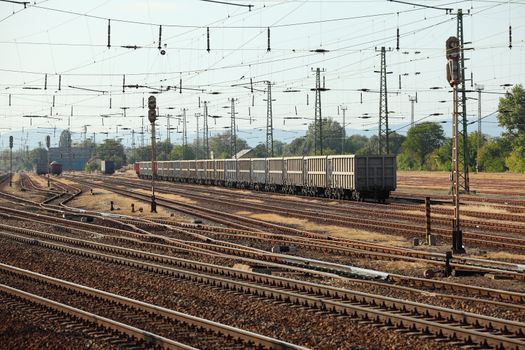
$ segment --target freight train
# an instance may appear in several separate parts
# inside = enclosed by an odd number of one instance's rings
[[[362,200],[369,198],[384,202],[396,188],[396,157],[391,155],[377,156],[339,155],[333,156],[222,159],[156,161],[153,167],[150,161],[134,163],[134,169],[139,178],[150,179],[154,174],[156,179],[183,182],[243,188],[276,192],[343,199]]]

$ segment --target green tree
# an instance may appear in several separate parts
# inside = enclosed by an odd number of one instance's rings
[[[513,87],[511,91],[506,93],[505,96],[500,98],[498,108],[498,121],[500,126],[506,129],[504,136],[510,141],[513,146],[523,145],[525,140],[525,91],[522,85],[518,84]]]
[[[522,147],[518,147],[513,149],[509,155],[505,158],[505,164],[510,172],[523,173],[525,173],[525,149]]]
[[[106,139],[103,143],[98,145],[96,149],[96,157],[102,160],[112,160],[115,164],[115,169],[119,169],[126,164],[126,157],[123,146],[120,141],[118,141],[111,139]]]
[[[452,139],[446,139],[440,147],[432,152],[429,157],[429,162],[430,170],[447,171],[451,171],[451,163],[452,143]]]
[[[185,148],[181,145],[173,145],[173,147],[169,157],[170,160],[187,160],[196,159],[195,153],[195,149],[194,145],[187,145],[186,150],[183,149]]]
[[[72,140],[70,131],[68,130],[63,130],[61,133],[59,141],[59,147],[68,149],[71,148],[72,144]]]
[[[230,130],[223,133],[209,138],[208,140],[210,152],[213,152],[215,159],[221,159],[230,158],[230,152],[231,154],[230,145]],[[236,139],[236,147],[238,152],[244,149],[250,148],[245,140],[238,137]]]
[[[156,145],[156,160],[161,161],[171,160],[170,155],[170,154],[172,150],[173,146],[168,140],[163,140],[165,141],[157,142]],[[150,149],[151,151],[151,146]]]
[[[429,157],[432,152],[440,147],[444,143],[445,139],[443,128],[438,123],[430,122],[418,123],[408,131],[407,136],[402,145],[402,150],[398,164],[400,168],[415,169],[430,169]]]
[[[509,155],[511,151],[511,146],[509,141],[504,138],[496,138],[488,141],[480,150],[478,156],[478,161],[480,166],[484,171],[491,172],[502,172],[508,170],[508,169],[505,163],[505,160]]]
[[[345,140],[344,153],[354,154],[360,149],[364,147],[369,141],[369,140],[366,136],[354,134],[349,137],[348,136]]]

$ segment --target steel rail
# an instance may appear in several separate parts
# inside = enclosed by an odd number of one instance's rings
[[[280,301],[318,309],[389,326],[396,328],[407,329],[427,335],[432,335],[456,340],[460,338],[467,343],[475,342],[481,345],[488,345],[508,349],[518,349],[525,346],[523,339],[523,331],[525,324],[509,321],[422,304],[402,301],[385,297],[370,296],[369,294],[343,290],[354,295],[365,294],[351,299],[347,303],[333,300],[342,298],[342,291],[320,297],[307,294],[320,291],[333,290],[335,288],[316,285],[294,280],[288,280],[287,284],[276,284],[276,281],[286,281],[287,279],[252,273],[231,269],[235,274],[256,276],[250,282],[273,281],[271,287],[261,286],[239,281],[233,281],[225,278],[207,275],[197,272],[188,271],[90,251],[40,241],[36,243],[45,247],[53,247],[59,250],[126,266],[138,268],[150,272],[188,280],[234,291],[251,294]],[[502,327],[500,331],[508,336],[492,334],[494,330],[494,324]],[[304,294],[289,291],[279,287],[294,287]],[[212,267],[219,273],[226,273],[227,269],[220,267]],[[14,239],[31,242],[32,240],[14,236]],[[360,306],[361,302],[369,306]],[[415,313],[414,317],[407,314]],[[152,254],[141,252],[139,254]],[[481,326],[485,331],[480,331]]]
[[[116,303],[125,307],[129,307],[166,318],[173,321],[185,323],[198,329],[208,330],[225,338],[235,339],[239,339],[248,344],[255,344],[255,346],[267,349],[280,350],[288,349],[305,350],[305,348],[266,336],[219,323],[169,309],[100,290],[77,284],[8,265],[0,263],[0,270],[5,271],[44,283],[49,284],[68,290],[76,292],[95,298],[100,298],[107,301]]]
[[[102,328],[107,332],[109,330],[117,332],[125,335],[166,349],[181,350],[197,350],[194,348],[171,340],[153,333],[134,327],[72,307],[68,305],[64,304],[10,287],[0,283],[0,292],[7,295],[24,300],[30,303],[39,305],[47,309],[51,309],[55,312],[68,315],[76,319],[84,321]]]

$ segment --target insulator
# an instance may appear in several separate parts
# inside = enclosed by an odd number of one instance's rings
[[[360,96],[360,103],[363,104],[363,94],[361,91]]]
[[[509,49],[512,49],[512,27],[513,26],[509,25]]]
[[[254,90],[253,92],[253,80],[254,79],[250,78],[250,86],[251,92],[253,95]]]
[[[252,94],[252,106],[254,106],[254,97]]]
[[[142,97],[142,107],[144,110],[145,106],[145,99],[146,98]]]
[[[295,106],[295,115],[298,115],[297,106]]]
[[[55,95],[53,95],[52,103],[52,107],[55,107]]]
[[[267,35],[268,39],[267,37],[268,43],[267,48],[267,52],[270,52],[271,51],[270,40],[270,27],[268,27],[267,31]]]
[[[400,31],[398,27],[397,30],[397,41],[396,50],[399,51],[400,47]]]
[[[201,99],[199,95],[198,100],[198,107],[201,108]]]
[[[398,78],[399,86],[400,91],[402,89],[401,80],[401,75],[398,76],[399,80]]]
[[[159,32],[158,47],[159,51],[161,48],[162,32],[162,25],[160,25],[159,28]]]
[[[45,90],[47,90],[47,78],[48,78],[47,74],[45,74],[44,91]]]
[[[182,93],[182,78],[180,78],[180,82],[179,87],[180,85],[179,91],[181,95]]]
[[[112,98],[110,95],[109,102],[109,108],[112,109]]]
[[[107,38],[107,48],[109,49],[111,46],[110,37],[111,39],[111,30],[110,19],[108,19],[108,23]]]
[[[11,106],[11,94],[9,94],[9,106]]]
[[[340,115],[340,108],[341,107],[337,106],[337,115]]]
[[[210,52],[210,31],[208,26],[207,29],[207,52]]]
[[[59,80],[58,89],[60,92],[61,88],[61,75],[59,75]]]
[[[309,104],[309,96],[307,93],[306,105],[308,106]]]
[[[122,91],[124,94],[125,92],[125,75],[123,75]]]

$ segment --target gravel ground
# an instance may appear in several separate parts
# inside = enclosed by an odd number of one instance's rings
[[[81,332],[72,330],[64,326],[60,326],[60,322],[42,318],[40,318],[34,314],[15,308],[9,307],[4,301],[8,300],[0,296],[0,348],[5,349],[46,350],[52,349],[56,350],[77,349],[110,350],[119,349],[106,342],[95,339]]]
[[[184,281],[123,268],[57,252],[51,252],[35,246],[27,246],[6,240],[0,239],[3,248],[0,252],[0,261],[49,275],[155,304],[270,336],[297,344],[317,349],[455,349],[456,347],[380,329],[366,325],[358,325],[345,318],[339,318],[288,306],[260,300],[256,298],[225,292]]]

